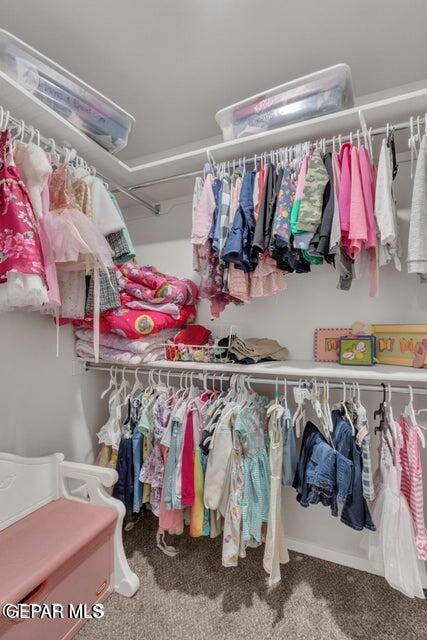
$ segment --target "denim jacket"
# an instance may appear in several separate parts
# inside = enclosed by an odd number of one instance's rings
[[[250,254],[254,230],[254,214],[253,191],[255,176],[255,172],[249,171],[244,175],[239,201],[239,205],[235,213],[232,227],[229,231],[223,252],[222,258],[225,262],[234,263],[236,267],[246,272],[254,271],[256,265],[251,260]]]
[[[361,530],[366,528],[375,532],[376,529],[371,517],[366,501],[363,495],[362,472],[362,453],[353,435],[351,427],[348,423],[341,415],[340,411],[336,410],[332,412],[332,414],[334,428],[332,437],[337,451],[352,462],[352,488],[345,500],[344,506],[341,515],[341,521],[348,526],[356,530]]]
[[[304,431],[299,461],[293,485],[298,492],[297,500],[305,507],[320,502],[324,505],[331,507],[332,514],[336,516],[338,512],[337,502],[344,502],[351,489],[353,463],[338,452],[328,443],[314,424],[308,421]]]

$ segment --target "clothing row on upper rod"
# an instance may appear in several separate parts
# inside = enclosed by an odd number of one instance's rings
[[[147,384],[142,381],[136,368],[133,384],[126,379],[125,370],[111,367],[109,384],[102,396],[108,395],[109,419],[97,434],[102,446],[97,459],[98,464],[116,468],[119,476],[112,494],[126,505],[128,526],[145,504],[159,520],[157,546],[168,555],[177,555],[177,550],[165,542],[165,532],[181,535],[188,524],[191,537],[222,536],[222,565],[233,567],[254,547],[264,544],[263,564],[271,586],[280,581],[280,565],[289,560],[285,531],[287,515],[282,496],[285,487],[296,489],[298,503],[305,508],[318,504],[330,509],[331,515],[356,531],[367,531],[360,541],[376,569],[384,572],[389,584],[411,597],[423,597],[421,559],[427,559],[427,536],[424,522],[420,449],[425,440],[413,405],[413,393],[409,389],[407,405],[398,420],[394,417],[391,387],[387,389],[381,405],[381,425],[378,470],[373,472],[375,459],[371,454],[371,428],[358,383],[343,385],[343,395],[335,405],[330,402],[327,381],[299,381],[290,398],[286,380],[271,381],[275,392],[272,400],[254,390],[250,376],[233,374],[225,386],[220,375],[209,385],[207,376],[202,376],[200,389],[195,383],[195,372],[182,372],[175,387],[170,381],[171,374],[149,372]]]
[[[288,273],[305,274],[325,263],[335,268],[339,273],[338,288],[349,291],[354,279],[368,278],[370,296],[377,296],[379,286],[379,267],[392,263],[400,272],[402,250],[393,187],[397,166],[393,126],[387,126],[379,155],[378,165],[374,164],[371,139],[374,132],[364,128],[346,137],[337,136],[329,140],[319,140],[272,151],[252,158],[253,169],[247,170],[248,159],[216,165],[209,152],[204,178],[197,177],[194,188],[191,242],[193,246],[194,267],[201,277],[201,295],[210,301],[212,316],[217,317],[230,302],[241,304],[256,298],[285,291]],[[422,281],[427,273],[427,234],[420,233],[421,213],[411,216],[408,250],[408,271],[420,273]],[[424,194],[422,187],[427,176],[424,159],[425,134],[418,154],[417,144],[424,119],[410,120],[410,148],[418,156],[414,193]],[[330,144],[333,150],[325,151]]]

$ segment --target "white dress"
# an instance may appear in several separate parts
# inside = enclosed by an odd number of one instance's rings
[[[268,428],[270,440],[270,450],[269,455],[270,459],[271,479],[270,505],[263,563],[265,571],[269,574],[268,585],[272,586],[281,581],[280,565],[289,562],[289,557],[284,529],[283,514],[282,487],[281,483],[282,473],[283,439],[281,420],[284,409],[280,404],[274,404],[268,410]]]
[[[414,528],[407,500],[400,490],[401,477],[400,458],[399,452],[403,443],[399,425],[389,416],[387,432],[383,433],[380,448],[380,466],[375,477],[378,484],[371,514],[377,528],[376,533],[366,532],[363,537],[363,544],[368,546],[369,559],[375,569],[379,572],[383,572],[386,580],[391,586],[409,597],[425,598],[421,580],[424,572],[422,563],[417,559],[417,551]]]

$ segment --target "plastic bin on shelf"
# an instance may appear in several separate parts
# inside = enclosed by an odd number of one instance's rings
[[[55,111],[96,142],[111,153],[116,153],[126,146],[131,128],[135,121],[133,117],[107,98],[59,65],[5,30],[0,29],[0,71],[31,93],[36,98]]]
[[[350,67],[344,63],[333,66],[278,86],[234,104],[217,112],[216,119],[222,130],[224,141],[230,140],[261,132],[346,109],[354,106],[354,100]]]

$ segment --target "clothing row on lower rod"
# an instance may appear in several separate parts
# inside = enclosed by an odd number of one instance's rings
[[[222,564],[226,567],[236,566],[250,548],[265,544],[263,562],[271,586],[281,580],[280,565],[289,561],[284,528],[286,521],[282,498],[282,487],[293,487],[297,492],[296,498],[301,506],[324,505],[343,524],[357,531],[366,531],[360,539],[375,569],[383,571],[390,585],[411,597],[424,597],[422,586],[423,560],[427,560],[427,536],[424,522],[420,446],[424,444],[424,434],[418,425],[411,398],[399,420],[394,419],[391,400],[381,403],[379,461],[377,472],[372,471],[369,423],[357,383],[333,409],[330,409],[328,383],[301,383],[294,390],[295,411],[291,413],[286,392],[271,400],[253,390],[247,376],[231,375],[229,389],[197,388],[192,381],[173,387],[150,374],[148,384],[143,386],[136,371],[132,390],[123,372],[121,380],[111,373],[110,385],[103,395],[109,393],[109,419],[97,434],[102,447],[98,456],[98,464],[117,468],[119,478],[112,493],[125,504],[129,520],[146,504],[159,519],[157,544],[167,555],[176,555],[175,548],[165,544],[164,533],[182,534],[187,524],[192,537],[222,535]],[[305,419],[309,411],[315,416],[315,423]],[[297,442],[302,434],[299,454]]]

